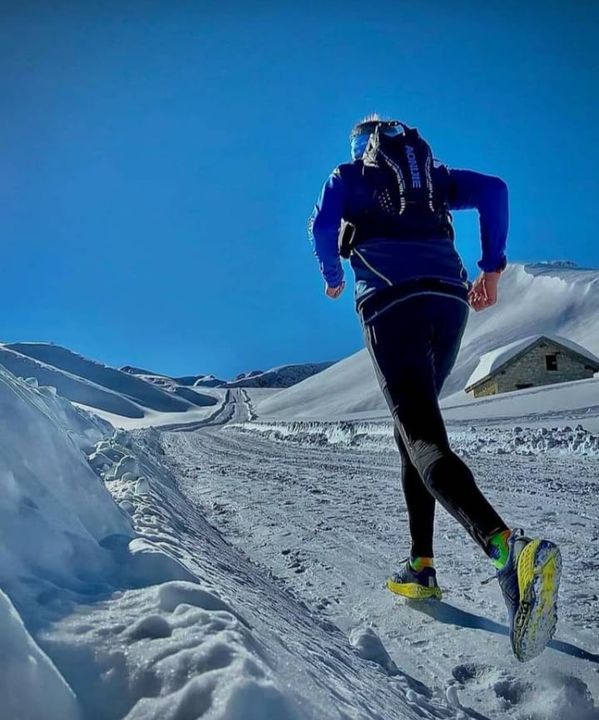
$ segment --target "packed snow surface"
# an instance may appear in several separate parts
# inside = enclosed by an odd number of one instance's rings
[[[597,461],[598,437],[580,427],[561,426],[530,428],[509,426],[453,428],[450,437],[458,452],[467,458],[482,488],[510,524],[559,542],[565,561],[558,632],[549,649],[529,664],[520,664],[510,654],[504,602],[496,583],[481,585],[494,571],[485,557],[453,519],[439,509],[436,536],[436,559],[445,599],[439,603],[404,603],[383,588],[386,575],[396,569],[409,552],[407,518],[399,481],[399,459],[388,422],[236,422],[197,433],[165,433],[162,445],[190,501],[203,504],[210,519],[234,544],[286,582],[298,598],[343,631],[359,656],[378,666],[385,677],[408,676],[419,683],[406,692],[406,699],[417,699],[422,717],[536,720],[599,720],[599,626],[597,529],[599,525]],[[383,718],[407,717],[396,705],[382,714]]]

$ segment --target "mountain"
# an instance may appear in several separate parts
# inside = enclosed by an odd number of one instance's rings
[[[151,371],[133,366],[127,366],[129,365],[120,367],[120,371],[139,376],[146,376],[165,377]]]
[[[286,388],[302,381],[309,377],[322,371],[331,366],[334,362],[320,362],[282,365],[265,371],[255,370],[238,374],[233,380],[224,380],[213,375],[194,375],[178,377],[170,377],[129,366],[121,368],[124,372],[133,374],[148,382],[164,386],[174,386],[178,385],[198,387],[208,387],[231,388],[243,387],[252,388]]]
[[[309,363],[285,365],[277,367],[267,371],[253,371],[240,378],[225,384],[224,387],[230,388],[239,387],[262,388],[288,388],[309,378],[329,368],[334,363],[330,362],[322,362],[320,363]]]
[[[196,378],[191,384],[195,387],[226,387],[227,381],[220,379],[213,375],[201,375]]]
[[[217,404],[220,398],[212,394],[191,391],[184,394],[180,388],[171,387],[166,390],[146,381],[139,376],[113,368],[92,360],[60,346],[47,343],[18,343],[0,344],[0,364],[16,376],[34,379],[38,385],[53,387],[59,395],[85,407],[92,409],[118,425],[124,420],[128,424],[144,424],[145,420],[156,420],[158,415],[168,415],[194,412],[194,420],[200,408],[208,408]]]
[[[261,388],[286,388],[329,366],[331,363],[287,365],[265,371],[254,371],[245,374],[235,381],[228,382],[211,375],[202,375],[173,378],[129,365],[116,369],[87,358],[68,349],[51,343],[22,342],[0,344],[0,365],[18,377],[33,380],[36,385],[55,388],[58,395],[93,411],[116,426],[129,428],[153,425],[195,423],[209,419],[221,406],[226,389],[242,387]]]
[[[570,262],[511,264],[501,278],[498,305],[479,313],[471,313],[455,368],[446,383],[442,395],[451,404],[464,395],[463,388],[482,355],[493,349],[528,336],[540,333],[563,336],[578,343],[595,354],[599,354],[599,323],[596,318],[599,305],[599,269],[580,268]],[[258,404],[257,411],[261,417],[298,418],[341,418],[365,413],[385,415],[387,411],[366,351],[362,350],[331,367],[293,387],[273,395]]]

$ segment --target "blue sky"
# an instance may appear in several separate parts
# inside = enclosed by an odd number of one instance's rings
[[[597,192],[597,93],[599,6],[596,2],[378,2],[178,2],[22,2],[3,2],[0,40],[2,113],[0,119],[1,340],[50,340],[111,364],[134,364],[167,373],[211,372],[223,376],[284,363],[340,358],[362,347],[350,291],[339,302],[328,301],[306,235],[306,221],[326,174],[348,158],[348,132],[355,121],[373,110],[417,126],[446,164],[500,175],[509,183],[511,198],[510,260],[568,259],[599,268]],[[479,249],[477,218],[475,212],[456,215],[457,245],[468,267],[474,269]]]

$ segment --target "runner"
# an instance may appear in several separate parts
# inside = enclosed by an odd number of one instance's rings
[[[479,312],[496,303],[500,275],[506,265],[505,250],[508,226],[508,189],[502,179],[467,170],[455,170],[434,162],[431,149],[417,131],[396,120],[383,120],[375,114],[354,126],[350,137],[352,161],[338,166],[326,181],[310,222],[311,237],[329,298],[339,298],[345,287],[341,257],[348,258],[355,275],[355,297],[367,348],[394,422],[394,434],[402,460],[402,484],[408,511],[411,540],[411,556],[386,585],[395,594],[414,599],[441,598],[434,565],[433,536],[435,507],[437,500],[467,531],[494,563],[508,610],[512,648],[517,658],[525,661],[539,654],[553,636],[557,620],[556,606],[561,566],[560,550],[549,540],[527,538],[521,530],[510,529],[480,491],[468,466],[452,451],[438,404],[439,393],[456,360],[470,307]],[[480,215],[482,257],[478,263],[481,273],[472,286],[455,247],[451,210],[477,209]]]

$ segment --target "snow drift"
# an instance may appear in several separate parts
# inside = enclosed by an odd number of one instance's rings
[[[118,422],[119,418],[142,421],[147,417],[154,418],[158,425],[157,414],[194,413],[193,419],[198,419],[202,413],[206,414],[210,410],[198,410],[198,408],[211,408],[219,403],[219,397],[213,394],[184,388],[161,388],[134,375],[103,365],[57,345],[42,343],[13,343],[0,345],[0,365],[15,375],[25,378],[35,378],[39,385],[55,388],[59,395],[72,401],[100,412],[106,418]]]
[[[114,534],[133,535],[129,521],[114,503],[109,493],[89,466],[84,451],[106,432],[106,426],[49,391],[26,385],[0,369],[0,526],[2,530],[2,542],[0,546],[0,587],[7,592],[19,611],[37,623],[42,620],[42,599],[50,598],[58,585],[80,595],[95,590],[116,570],[110,555],[101,545],[102,540]]]

